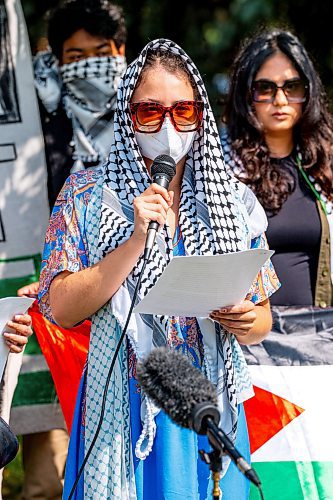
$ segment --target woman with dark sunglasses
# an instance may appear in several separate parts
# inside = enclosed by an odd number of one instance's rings
[[[237,177],[250,186],[264,207],[269,220],[267,235],[269,246],[275,250],[273,262],[283,285],[270,301],[273,305],[315,305],[324,307],[332,304],[332,292],[328,214],[332,213],[333,190],[333,119],[326,106],[324,93],[320,80],[306,51],[298,39],[291,33],[280,30],[271,30],[262,33],[245,42],[234,62],[231,79],[231,85],[224,120],[227,126],[221,139],[227,163]]]
[[[265,245],[266,218],[255,198],[226,173],[217,129],[201,77],[190,58],[173,42],[161,39],[149,43],[127,70],[119,86],[115,124],[115,141],[104,169],[77,173],[69,178],[55,205],[47,234],[41,277],[40,306],[45,315],[67,328],[92,316],[92,330],[88,361],[79,392],[72,430],[65,480],[65,499],[69,495],[84,455],[93,442],[101,409],[106,377],[127,316],[142,264],[148,224],[156,220],[160,226],[138,295],[141,299],[156,282],[173,255],[201,255],[222,253]],[[166,345],[183,353],[200,370],[217,384],[224,428],[247,458],[249,454],[247,433],[242,402],[253,393],[239,344],[260,341],[272,325],[268,298],[280,284],[268,261],[256,279],[248,295],[242,303],[212,312],[211,318],[184,318],[133,314],[126,338],[116,362],[107,394],[105,412],[101,427],[74,498],[167,499],[189,498],[194,499],[211,497],[208,466],[198,459],[198,450],[208,444],[192,432],[178,427],[141,392],[136,377],[136,364],[156,346]],[[176,172],[168,190],[151,181],[150,170],[153,160],[161,154],[172,156],[176,164]],[[236,469],[225,465],[225,475],[222,480],[223,498],[247,498],[249,486]],[[241,196],[250,201],[248,211]]]
[[[317,430],[325,428],[325,412],[321,413],[314,426],[307,419],[316,416],[315,409],[301,391],[311,393],[310,385],[298,389],[293,384],[297,377],[297,369],[301,370],[305,385],[307,369],[312,365],[333,365],[332,323],[333,315],[332,273],[333,239],[333,119],[327,108],[322,84],[304,47],[295,35],[284,30],[272,29],[260,33],[244,42],[235,60],[231,75],[231,84],[224,118],[225,128],[221,137],[226,163],[236,176],[252,189],[262,204],[268,217],[267,237],[270,248],[275,250],[272,260],[282,286],[271,299],[275,329],[259,347],[246,348],[247,361],[268,366],[269,371],[261,370],[261,378],[257,385],[267,388],[267,381],[277,373],[281,384],[278,388],[271,383],[270,390],[281,395],[297,393],[307,411],[294,427],[293,443],[287,446],[284,435],[282,436],[283,458],[291,467],[285,467],[279,480],[293,482],[299,489],[299,494],[291,494],[295,498],[332,497],[331,478],[325,482],[323,469],[312,467],[312,461],[321,460],[322,448],[333,448],[333,433],[327,435],[327,440],[318,437]],[[325,387],[328,375],[323,372],[315,372],[315,389],[318,400],[326,398]],[[312,473],[298,476],[295,463],[299,458],[300,443],[305,443],[304,463]],[[281,460],[268,446],[260,457],[266,461]],[[284,377],[280,367],[286,365],[295,367]],[[329,469],[329,479],[333,474],[332,464]],[[278,449],[280,443],[276,440],[274,446]]]

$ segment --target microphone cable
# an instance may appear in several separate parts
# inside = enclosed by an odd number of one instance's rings
[[[125,325],[116,347],[108,373],[103,394],[100,418],[93,439],[81,465],[72,488],[69,496],[67,500],[71,500],[73,496],[85,466],[95,444],[101,428],[104,416],[108,388],[115,363],[122,343],[125,336],[141,282],[146,265],[150,258],[152,248],[158,228],[158,224],[151,221],[148,228],[145,247],[143,257],[143,262],[139,277],[137,282]],[[152,181],[167,189],[171,180],[176,175],[176,164],[172,157],[168,155],[159,155],[154,160],[151,166]]]
[[[260,498],[262,500],[264,500],[264,496],[263,491],[261,483],[260,485],[257,485],[257,489],[259,490]]]
[[[111,363],[107,376],[103,393],[100,417],[98,423],[93,439],[86,454],[78,472],[67,500],[72,500],[74,494],[88,459],[92,451],[97,439],[102,426],[103,418],[104,418],[107,393],[111,377],[118,354],[122,343],[126,334],[129,323],[138,293],[145,268],[149,259],[144,258],[142,266],[137,283],[136,285],[131,303],[124,327],[117,344]],[[264,497],[261,482],[257,486],[259,491],[261,500],[264,500]]]
[[[114,367],[121,345],[126,334],[129,323],[131,316],[135,303],[141,282],[142,278],[148,259],[144,258],[142,266],[131,303],[129,311],[127,316],[125,325],[118,342],[113,356],[109,370],[107,376],[103,393],[102,403],[101,408],[101,412],[97,427],[93,439],[81,465],[78,473],[67,500],[71,500],[72,499],[81,476],[88,459],[92,451],[98,437],[102,424],[105,412],[105,408],[108,389],[111,377]]]

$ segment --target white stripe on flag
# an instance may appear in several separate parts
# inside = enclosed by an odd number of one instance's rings
[[[250,368],[253,384],[286,399],[304,409],[304,412],[285,427],[253,454],[252,460],[257,462],[272,461],[333,461],[333,427],[332,423],[333,411],[332,383],[333,379],[333,365],[307,366],[279,366],[251,365]]]

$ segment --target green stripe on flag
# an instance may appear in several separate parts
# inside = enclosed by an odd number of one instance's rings
[[[262,483],[264,496],[265,500],[333,500],[333,462],[314,461],[312,462],[286,462],[255,462],[252,464],[259,476]],[[259,499],[259,493],[256,488],[251,486],[251,492],[250,499],[255,500]]]
[[[53,403],[57,401],[57,396],[51,375],[49,371],[39,371],[41,372],[28,373],[19,375],[19,382],[15,391],[12,405],[13,407],[22,405],[45,404]]]

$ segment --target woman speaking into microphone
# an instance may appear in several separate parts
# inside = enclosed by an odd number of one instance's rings
[[[131,305],[131,301],[142,265],[148,227],[152,221],[158,223],[159,230],[143,275],[138,298],[143,297],[156,282],[174,255],[207,255],[238,251],[253,247],[265,247],[266,218],[258,202],[251,217],[242,201],[243,187],[226,173],[218,133],[202,80],[196,67],[183,50],[171,41],[161,39],[150,42],[128,68],[119,87],[115,127],[115,140],[107,163],[102,169],[77,173],[69,177],[55,205],[47,232],[41,278],[40,306],[46,316],[64,327],[71,327],[89,317],[93,318],[88,360],[79,391],[66,471],[65,499],[70,492],[85,454],[93,442],[93,447],[73,498],[157,499],[204,498],[210,495],[207,466],[198,459],[198,449],[204,446],[193,432],[178,427],[141,392],[136,377],[136,364],[156,346],[165,345],[184,354],[217,385],[224,430],[249,459],[247,434],[242,402],[253,393],[239,343],[257,343],[265,336],[272,326],[268,297],[280,286],[270,262],[262,268],[246,299],[241,303],[213,312],[211,318],[171,317],[133,314],[112,373],[105,400],[104,417],[97,434],[97,422],[100,416],[106,378]],[[176,172],[167,189],[151,180],[151,167],[154,159],[160,155],[170,155],[176,163]],[[248,498],[248,484],[231,466],[222,479],[223,499]]]

